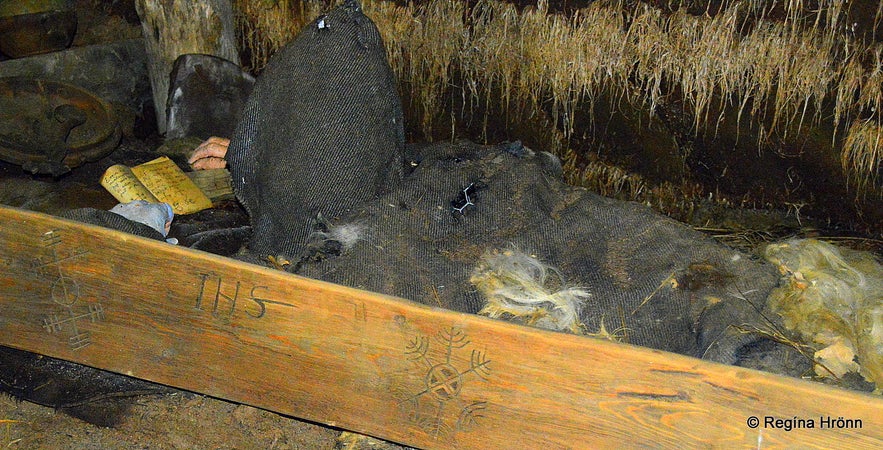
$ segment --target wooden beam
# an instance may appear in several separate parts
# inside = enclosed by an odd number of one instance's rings
[[[206,54],[219,57],[239,65],[239,56],[235,33],[232,0],[208,0],[183,2],[176,0],[135,0],[135,6],[142,24],[142,32],[147,53],[147,68],[151,84],[158,129],[162,134],[167,131],[168,119],[167,114],[170,76],[177,58],[184,54]]]
[[[0,344],[64,359],[372,435],[413,446],[435,448],[571,448],[607,446],[788,446],[881,448],[883,444],[883,401],[878,397],[644,348],[539,330],[465,314],[435,309],[408,301],[295,276],[180,247],[26,211],[0,207]],[[755,416],[761,422],[756,429],[748,425]]]

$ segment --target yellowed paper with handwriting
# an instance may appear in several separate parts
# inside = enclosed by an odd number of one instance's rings
[[[167,157],[164,156],[143,164],[130,168],[123,165],[116,165],[109,168],[102,177],[101,184],[119,201],[124,203],[136,200],[146,200],[152,202],[164,202],[170,204],[175,214],[189,214],[212,207],[211,200],[196,186],[176,164]]]

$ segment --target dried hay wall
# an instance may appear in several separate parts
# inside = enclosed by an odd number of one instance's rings
[[[807,207],[819,211],[832,201],[805,186],[827,185],[853,217],[877,235],[883,217],[878,210],[883,196],[883,48],[878,31],[883,3],[835,0],[772,2],[762,0],[720,1],[662,2],[660,7],[636,1],[595,2],[566,14],[549,11],[545,0],[525,9],[496,0],[461,1],[434,0],[401,6],[390,1],[362,0],[363,6],[384,35],[391,64],[398,76],[413,140],[433,140],[464,133],[475,139],[515,138],[562,156],[571,182],[594,188],[604,194],[644,202],[685,219],[697,199],[727,192],[735,203],[743,190],[742,206]],[[293,0],[235,0],[241,41],[254,71],[259,71],[270,55],[330,3]],[[756,176],[767,168],[750,166],[753,159],[784,166],[768,175],[779,178],[768,187],[750,180],[727,191],[714,183],[729,176]],[[629,123],[628,138],[659,146],[657,155],[617,158],[621,122]],[[715,164],[702,154],[712,151],[739,156],[710,170],[711,183],[694,173]],[[859,32],[851,21],[850,8],[863,8],[875,18]],[[647,177],[640,160],[659,175]],[[644,177],[611,166],[611,161],[624,166]],[[815,179],[819,172],[832,172],[822,180]]]

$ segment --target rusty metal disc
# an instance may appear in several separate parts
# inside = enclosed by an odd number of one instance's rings
[[[0,78],[0,159],[19,165],[33,173],[50,173],[57,176],[88,161],[94,161],[106,155],[116,148],[120,140],[121,132],[111,106],[105,101],[78,87],[58,82],[20,77]]]

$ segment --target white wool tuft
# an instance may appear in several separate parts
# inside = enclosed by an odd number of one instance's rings
[[[336,226],[329,226],[329,231],[325,232],[317,231],[312,233],[311,238],[326,241],[336,241],[340,243],[344,251],[348,250],[355,246],[357,242],[365,238],[366,230],[366,226],[356,223],[349,223]]]
[[[486,305],[479,313],[493,318],[508,317],[516,318],[526,324],[553,330],[580,333],[582,325],[579,320],[579,314],[584,304],[592,295],[585,287],[567,287],[563,276],[559,270],[515,249],[485,253],[470,280],[482,294],[486,300]]]

